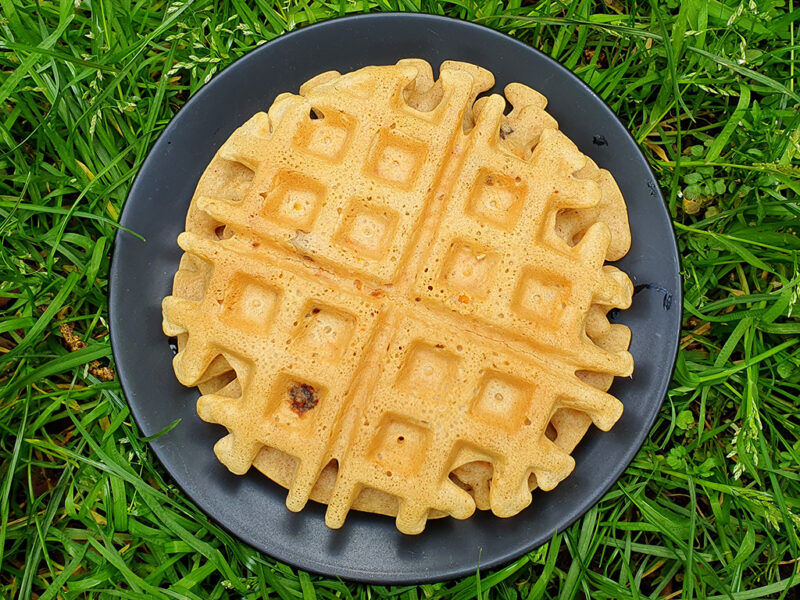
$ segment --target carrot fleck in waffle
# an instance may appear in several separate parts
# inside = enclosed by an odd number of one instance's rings
[[[201,178],[178,242],[184,251],[172,293],[163,303],[165,334],[179,338],[174,370],[181,383],[201,389],[197,409],[202,420],[223,425],[230,432],[215,445],[215,454],[233,473],[244,474],[253,466],[288,489],[287,507],[299,512],[310,498],[327,504],[326,524],[340,528],[351,508],[392,515],[402,533],[421,533],[429,517],[468,518],[478,507],[508,518],[530,505],[534,486],[550,491],[574,469],[571,453],[592,423],[608,431],[622,414],[622,404],[607,392],[614,377],[632,373],[628,328],[608,322],[607,311],[630,306],[633,285],[623,272],[604,263],[624,256],[630,245],[626,206],[612,177],[581,153],[545,111],[546,98],[518,82],[498,94],[476,98],[495,84],[491,72],[467,63],[444,62],[436,81],[427,62],[407,58],[392,66],[368,67],[344,75],[328,71],[303,84],[299,94],[280,94],[267,113],[257,113],[225,142]]]

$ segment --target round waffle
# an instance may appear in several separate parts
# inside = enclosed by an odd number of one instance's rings
[[[628,328],[608,323],[608,310],[629,307],[633,288],[626,274],[604,263],[624,256],[631,242],[625,203],[612,177],[580,152],[545,111],[546,98],[524,85],[510,84],[502,95],[477,96],[495,83],[490,72],[466,63],[444,62],[436,81],[427,62],[410,58],[392,66],[368,67],[348,74],[324,73],[303,84],[299,94],[280,94],[267,113],[256,114],[224,143],[200,180],[179,243],[185,252],[170,296],[163,302],[165,334],[179,337],[174,372],[183,385],[200,387],[199,416],[230,431],[215,446],[216,455],[232,472],[242,474],[253,466],[288,489],[287,507],[300,511],[309,498],[328,504],[326,524],[339,528],[351,508],[396,516],[398,530],[418,534],[428,518],[448,515],[466,519],[477,507],[508,517],[530,505],[532,488],[551,489],[573,470],[572,451],[592,423],[607,431],[621,415],[623,405],[607,392],[614,377],[632,373]]]

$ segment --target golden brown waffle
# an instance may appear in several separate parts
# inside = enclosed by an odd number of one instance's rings
[[[225,142],[199,182],[179,243],[185,251],[171,296],[164,300],[164,331],[179,338],[174,368],[180,382],[202,389],[197,411],[204,420],[224,425],[230,432],[215,445],[216,456],[235,474],[254,466],[289,489],[287,507],[300,511],[310,497],[328,503],[327,524],[340,527],[351,508],[396,515],[399,530],[417,534],[430,516],[467,517],[479,506],[508,517],[530,504],[532,486],[551,489],[573,470],[570,453],[592,422],[605,431],[618,419],[623,406],[606,392],[614,376],[630,375],[629,330],[606,320],[608,309],[630,305],[632,287],[625,274],[603,262],[623,256],[631,242],[624,203],[612,177],[579,152],[545,111],[546,98],[519,83],[504,89],[513,110],[504,115],[506,101],[499,95],[475,98],[494,84],[490,73],[471,64],[444,62],[437,82],[426,62],[412,59],[387,67],[368,67],[349,74],[323,73],[302,86],[299,95],[281,94],[267,113],[257,114]]]

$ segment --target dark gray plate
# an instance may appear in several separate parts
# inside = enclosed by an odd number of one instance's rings
[[[427,15],[374,14],[334,20],[283,36],[250,53],[218,75],[184,106],[158,139],[130,191],[121,220],[123,226],[144,236],[144,242],[122,231],[117,236],[112,264],[110,301],[112,345],[119,376],[132,411],[143,434],[151,436],[180,418],[180,425],[151,444],[155,452],[177,483],[212,519],[243,540],[271,556],[310,571],[368,582],[403,583],[434,581],[474,573],[479,561],[483,569],[500,565],[536,547],[575,521],[609,489],[634,457],[648,433],[664,398],[674,365],[681,318],[681,294],[676,241],[656,181],[635,142],[609,108],[578,78],[543,54],[498,32],[470,23]],[[404,57],[422,57],[435,66],[447,58],[483,65],[495,74],[498,91],[514,80],[530,85],[548,97],[549,111],[579,148],[614,175],[627,201],[633,236],[632,250],[618,265],[631,276],[638,291],[631,309],[618,314],[618,321],[633,329],[634,377],[616,382],[612,392],[624,402],[625,413],[609,434],[592,430],[574,453],[578,468],[551,493],[536,492],[532,505],[516,517],[503,520],[483,513],[465,521],[442,519],[430,522],[421,536],[406,536],[397,532],[392,518],[351,512],[343,529],[333,532],[324,525],[322,506],[312,502],[300,515],[289,512],[284,505],[286,491],[256,472],[240,478],[229,473],[215,458],[211,447],[222,434],[219,427],[202,422],[195,414],[196,390],[183,388],[176,380],[171,367],[172,352],[161,330],[161,299],[169,293],[181,252],[176,244],[193,191],[204,168],[232,131],[258,110],[266,110],[280,91],[296,91],[302,82],[330,68],[345,72],[371,64],[391,64]]]

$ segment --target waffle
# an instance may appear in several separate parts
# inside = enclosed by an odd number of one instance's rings
[[[165,334],[179,338],[173,369],[181,384],[199,387],[198,416],[228,429],[213,450],[232,473],[244,474],[253,466],[288,489],[287,508],[299,512],[310,498],[327,504],[326,524],[340,528],[351,508],[392,515],[402,533],[421,533],[429,517],[468,518],[477,507],[507,518],[531,504],[533,487],[551,490],[574,469],[571,453],[592,423],[607,431],[620,417],[623,405],[607,392],[614,377],[631,375],[630,330],[607,321],[608,310],[630,306],[633,285],[624,273],[604,262],[622,257],[631,243],[624,201],[611,175],[582,154],[545,111],[546,98],[522,84],[510,84],[502,95],[477,96],[495,84],[490,72],[471,64],[444,62],[437,81],[426,61],[408,58],[392,66],[364,68],[348,74],[324,73],[303,84],[299,94],[280,94],[267,113],[257,113],[226,141],[201,177],[178,242],[185,253],[163,308]]]

